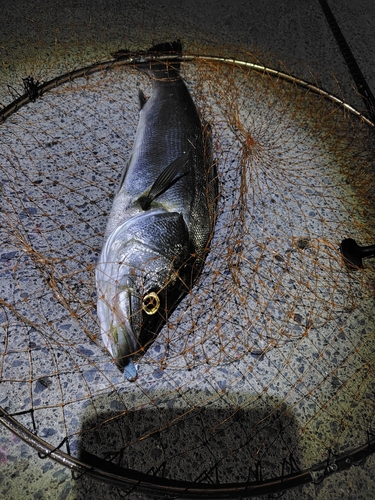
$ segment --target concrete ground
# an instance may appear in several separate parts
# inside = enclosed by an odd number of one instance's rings
[[[69,0],[58,1],[14,0],[0,3],[0,103],[6,104],[13,100],[7,85],[19,90],[23,77],[30,74],[41,80],[108,57],[110,53],[120,48],[147,48],[157,41],[181,38],[188,49],[202,53],[208,50],[221,54],[233,56],[246,52],[264,64],[279,69],[287,68],[294,75],[319,84],[359,109],[365,108],[357,95],[349,73],[328,27],[317,0],[257,1],[180,0],[148,1],[94,0],[89,2]],[[0,427],[0,488],[9,500],[21,498],[52,499],[121,498],[120,491],[85,478],[79,482],[72,479],[67,469],[47,460],[42,461],[35,452],[7,430]],[[371,88],[375,91],[375,73],[373,69],[375,58],[375,4],[369,0],[348,1],[330,0],[330,5]],[[370,457],[366,463],[329,477],[320,485],[311,484],[285,493],[285,499],[350,500],[371,499],[375,497],[374,469],[375,457]]]

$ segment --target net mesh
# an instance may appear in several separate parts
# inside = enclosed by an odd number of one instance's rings
[[[306,468],[326,458],[330,448],[337,453],[355,448],[374,426],[374,321],[375,267],[372,259],[365,259],[363,269],[348,271],[339,252],[340,241],[350,236],[363,245],[373,244],[375,235],[373,145],[372,127],[336,104],[293,83],[237,66],[199,60],[182,64],[182,74],[202,114],[212,127],[214,152],[219,174],[218,216],[209,253],[200,280],[175,311],[157,339],[139,361],[139,377],[133,384],[126,381],[103,346],[96,315],[95,268],[116,186],[133,145],[138,116],[137,86],[149,95],[153,92],[148,78],[130,67],[117,67],[61,85],[12,115],[1,127],[0,150],[1,201],[0,308],[1,336],[0,353],[1,407],[38,436],[78,458],[84,450],[124,467],[173,479],[219,483],[257,480],[274,477],[297,468]]]

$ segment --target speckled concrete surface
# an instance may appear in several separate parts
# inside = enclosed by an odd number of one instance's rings
[[[352,83],[317,2],[249,2],[226,3],[222,2],[180,2],[176,9],[176,2],[151,3],[97,2],[83,3],[57,2],[50,2],[46,8],[44,2],[15,2],[1,7],[1,19],[7,19],[0,44],[0,56],[3,68],[0,80],[2,93],[1,102],[8,103],[10,98],[6,85],[9,81],[16,90],[22,75],[33,74],[40,79],[107,57],[108,53],[120,47],[148,47],[156,40],[181,37],[186,46],[204,51],[204,46],[217,47],[218,51],[233,55],[233,50],[248,50],[270,66],[282,68],[284,63],[296,75],[312,81],[309,67],[325,89],[337,91],[337,80],[340,84],[342,97],[362,110],[363,105],[353,92]],[[121,497],[120,492],[84,478],[76,481],[70,478],[69,471],[47,460],[41,461],[37,454],[4,429],[0,429],[0,489],[8,499],[29,498],[41,499],[56,498],[81,499],[94,497],[111,498]],[[330,1],[331,5],[372,88],[375,88],[375,76],[369,61],[374,60],[375,21],[371,11],[375,9],[372,3],[365,1],[354,4]],[[285,498],[318,499],[371,499],[375,494],[373,480],[374,460],[372,456],[365,465],[333,476],[320,485],[311,485],[285,494]],[[22,477],[28,477],[29,485],[22,482]]]

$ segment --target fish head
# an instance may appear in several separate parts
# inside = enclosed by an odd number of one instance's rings
[[[132,360],[141,356],[149,347],[165,324],[171,312],[189,291],[192,285],[192,268],[195,257],[184,221],[180,214],[162,213],[156,215],[150,214],[147,221],[145,217],[124,225],[123,231],[117,231],[116,237],[110,237],[103,250],[96,272],[98,295],[98,314],[104,343],[118,365],[129,379],[137,378]],[[147,224],[149,231],[144,231]]]

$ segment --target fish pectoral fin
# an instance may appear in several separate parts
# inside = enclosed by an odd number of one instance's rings
[[[146,196],[139,199],[143,210],[148,210],[152,202],[176,183],[181,178],[189,173],[190,169],[187,165],[189,157],[189,152],[186,152],[169,164],[162,172],[151,187]],[[181,175],[177,176],[178,172]]]
[[[142,109],[146,103],[148,99],[145,95],[143,91],[140,89],[138,89],[138,94],[140,106],[141,111]]]

